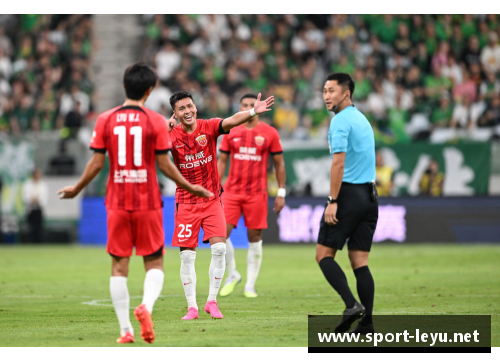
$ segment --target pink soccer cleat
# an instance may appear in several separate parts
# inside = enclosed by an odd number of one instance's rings
[[[134,343],[134,336],[129,332],[125,332],[127,333],[119,338],[118,338],[116,342],[121,344],[130,343]]]
[[[182,320],[186,320],[199,319],[198,309],[194,308],[195,307],[191,307],[188,309],[188,313],[182,318]]]
[[[134,314],[136,318],[140,323],[141,327],[141,336],[145,342],[150,343],[154,342],[155,337],[153,329],[153,323],[151,317],[151,315],[143,303],[134,310]]]
[[[223,317],[223,315],[218,308],[217,303],[215,300],[210,300],[212,301],[208,301],[205,306],[205,312],[210,314],[213,319],[222,319]]]

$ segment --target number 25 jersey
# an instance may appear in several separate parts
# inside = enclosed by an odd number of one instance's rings
[[[103,113],[98,117],[89,147],[96,152],[108,153],[110,165],[108,184],[105,204],[108,209],[118,209],[132,211],[154,210],[162,207],[162,199],[156,173],[156,154],[166,153],[171,150],[172,144],[170,139],[165,117],[146,108],[134,106],[120,106]]]

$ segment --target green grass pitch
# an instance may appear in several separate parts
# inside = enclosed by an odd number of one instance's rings
[[[156,304],[153,316],[157,340],[152,346],[307,346],[307,314],[340,314],[344,308],[341,300],[327,283],[314,259],[315,249],[313,245],[265,246],[261,273],[256,286],[260,297],[255,299],[246,299],[243,295],[246,270],[246,249],[236,249],[237,266],[244,279],[231,296],[218,298],[219,306],[224,315],[224,320],[212,320],[203,312],[199,320],[181,321],[187,309],[179,274],[180,262],[177,249],[168,249],[165,258],[165,282],[161,297]],[[0,247],[0,346],[116,346],[115,340],[119,335],[118,323],[109,297],[110,258],[103,249],[73,246],[61,247],[52,246],[34,247]],[[374,245],[370,258],[370,267],[376,283],[375,314],[492,314],[492,346],[500,346],[500,246],[472,245]],[[196,265],[197,275],[197,301],[201,312],[207,297],[210,250],[198,250]],[[132,309],[141,302],[144,271],[141,257],[132,257],[128,283]],[[355,295],[355,280],[344,250],[336,257],[348,277],[349,284]],[[131,311],[132,323],[135,329],[136,343],[127,346],[146,346],[140,337],[140,328]]]

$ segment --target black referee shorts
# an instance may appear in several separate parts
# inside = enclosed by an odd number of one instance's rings
[[[320,228],[317,243],[338,250],[342,250],[347,241],[349,250],[355,249],[365,251],[370,251],[378,218],[378,201],[372,201],[370,194],[370,184],[354,184],[342,182],[337,201],[338,205],[336,217],[339,223],[331,226],[325,223],[324,212],[320,222]]]

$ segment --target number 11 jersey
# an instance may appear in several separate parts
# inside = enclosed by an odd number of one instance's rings
[[[108,209],[117,209],[131,211],[155,210],[162,207],[162,201],[156,173],[156,154],[166,153],[171,150],[172,146],[165,117],[146,108],[135,106],[120,106],[103,113],[98,117],[89,147],[96,152],[108,153],[110,166],[106,198],[105,204]]]

